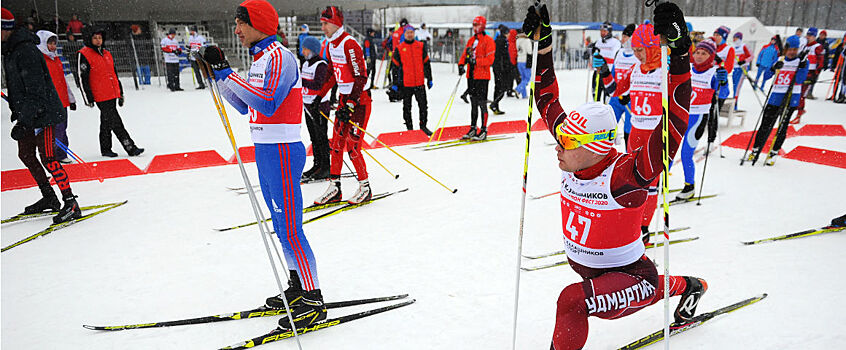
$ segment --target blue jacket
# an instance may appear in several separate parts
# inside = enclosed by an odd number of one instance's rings
[[[778,50],[776,46],[772,44],[768,44],[762,48],[758,55],[756,60],[757,64],[765,68],[771,67],[778,59]]]
[[[299,56],[303,56],[303,48],[302,43],[305,38],[309,36],[309,34],[307,33],[301,33],[300,35],[299,33],[297,45],[298,47],[298,54]]]

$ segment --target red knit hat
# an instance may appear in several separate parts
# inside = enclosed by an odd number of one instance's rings
[[[322,13],[320,19],[321,22],[326,22],[337,25],[339,27],[343,26],[344,17],[341,11],[337,7],[333,6],[327,6],[325,10]]]
[[[247,0],[242,2],[236,11],[236,17],[249,24],[261,33],[269,35],[275,35],[279,24],[278,14],[274,7],[266,0]]]
[[[12,30],[14,29],[15,21],[13,14],[8,9],[4,8],[2,8],[2,30]]]

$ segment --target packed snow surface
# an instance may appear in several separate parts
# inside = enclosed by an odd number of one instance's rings
[[[278,317],[166,328],[105,332],[86,330],[81,325],[120,325],[211,315],[250,309],[278,292],[257,227],[221,232],[212,229],[254,221],[248,197],[226,189],[244,185],[236,165],[73,183],[81,206],[126,200],[128,204],[2,253],[2,348],[14,349],[210,349],[230,345],[273,329]],[[427,152],[409,145],[395,149],[457,192],[453,195],[383,148],[369,151],[400,178],[396,180],[367,159],[374,193],[409,188],[406,192],[304,226],[317,259],[320,283],[327,302],[407,293],[418,301],[410,306],[301,337],[303,349],[510,349],[525,137],[519,134],[509,139]],[[823,226],[846,211],[846,170],[780,158],[774,167],[737,166],[743,151],[726,147],[710,155],[703,194],[719,194],[716,198],[670,207],[670,227],[691,226],[671,238],[700,237],[698,241],[670,246],[670,273],[706,278],[710,288],[697,308],[703,313],[766,291],[769,298],[671,339],[673,349],[832,349],[846,345],[840,302],[846,281],[838,269],[846,264],[846,232],[745,247],[741,242]],[[147,152],[130,160],[143,169],[154,155],[213,149],[226,158],[233,154],[207,91],[192,89],[190,72],[182,72],[184,92],[172,93],[156,83],[139,92],[125,79],[126,105],[119,110],[131,135]],[[556,300],[562,288],[581,279],[567,266],[521,274],[517,349],[548,349],[554,324]],[[591,318],[587,349],[614,349],[662,327],[662,302],[625,318],[611,321]],[[537,254],[562,249],[560,210],[555,196],[527,202],[522,253]],[[560,177],[551,136],[546,132],[533,132],[527,194],[540,195],[557,190]],[[82,106],[70,115],[70,146],[88,162],[101,160],[97,140],[99,111]],[[458,78],[453,66],[433,64],[435,87],[429,91],[429,126],[433,130]],[[374,90],[374,105],[368,129],[374,134],[402,130],[401,103],[388,103],[383,89]],[[568,110],[584,102],[588,71],[558,71],[563,104]],[[846,106],[810,99],[802,124],[846,124]],[[752,129],[761,109],[746,82],[739,106],[750,113],[742,126],[721,124],[721,138]],[[2,170],[22,168],[10,131],[8,104],[2,102]],[[2,218],[12,216],[40,197],[37,188],[2,192]],[[2,226],[3,247],[48,226],[48,218]],[[846,152],[844,137],[798,137],[787,140],[785,150],[804,145]],[[528,101],[507,98],[500,104],[505,116],[491,116],[490,122],[525,119]],[[445,125],[467,125],[470,107],[457,98]],[[250,145],[246,119],[228,108],[240,146]],[[306,206],[324,190],[325,183],[302,185]],[[683,186],[682,168],[673,167],[670,188]],[[262,346],[268,349],[296,349],[293,339]],[[368,308],[363,306],[329,310],[330,318]],[[343,179],[345,198],[357,189],[354,179]],[[663,272],[663,250],[648,250]],[[563,257],[521,261],[527,267]],[[246,164],[247,171],[255,184],[255,164]],[[829,84],[820,82],[815,93],[821,97]],[[697,183],[705,162],[698,162]]]

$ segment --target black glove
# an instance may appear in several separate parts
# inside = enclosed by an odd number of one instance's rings
[[[672,49],[670,54],[680,56],[688,53],[691,43],[683,13],[676,4],[668,2],[658,4],[653,12],[654,34],[663,35],[668,41],[668,46]]]
[[[535,35],[539,30],[538,45],[538,49],[539,51],[548,47],[551,46],[552,42],[550,19],[546,5],[545,4],[537,8],[534,5],[529,7],[525,18],[522,27],[523,32],[532,40],[536,40]]]
[[[120,96],[118,99],[118,106],[122,107],[124,104],[124,96]]]
[[[728,82],[728,73],[726,69],[722,67],[718,67],[716,71],[716,76],[720,86],[726,85]]]
[[[200,53],[204,61],[206,61],[212,69],[217,70],[221,70],[225,69],[230,68],[230,66],[224,55],[223,51],[217,46],[211,45],[212,46],[207,46],[200,49]]]
[[[715,62],[719,65],[721,65],[723,61],[722,58],[721,58],[717,55],[715,55]]]
[[[619,99],[620,104],[624,106],[628,105],[630,102],[630,97],[627,93],[627,95],[620,96]]]
[[[343,104],[339,105],[339,107],[335,114],[337,119],[342,122],[349,122],[351,118],[355,111],[356,105],[353,101],[347,101]]]
[[[710,115],[707,121],[708,131],[708,135],[707,139],[709,143],[713,143],[715,140],[717,136],[718,122],[718,118],[716,114]]]
[[[783,63],[782,61],[778,61],[773,64],[773,66],[769,69],[774,72],[781,69],[783,67]]]
[[[76,103],[70,103],[70,107],[69,105],[70,110],[75,111],[77,108]]]
[[[32,131],[18,124],[16,124],[12,127],[11,132],[11,136],[13,140],[18,141],[28,136],[32,133]]]
[[[465,69],[464,65],[459,65],[458,68],[458,75],[460,76],[465,74]]]
[[[807,65],[807,60],[803,60],[805,59],[799,61],[798,68],[801,69],[805,68]]]
[[[610,69],[609,68],[607,64],[603,64],[599,69],[598,72],[600,76],[600,78],[605,78],[611,75]]]

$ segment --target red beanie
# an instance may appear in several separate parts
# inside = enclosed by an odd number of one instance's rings
[[[2,29],[5,30],[12,30],[14,29],[15,21],[13,14],[7,9],[6,8],[2,8]]]
[[[276,35],[279,24],[278,14],[274,7],[266,0],[247,0],[242,2],[236,12],[236,17],[251,25],[254,28],[260,32],[269,35]],[[243,15],[246,10],[246,16]]]
[[[342,13],[337,7],[333,6],[328,6],[322,13],[320,19],[322,22],[326,22],[334,24],[338,26],[343,26],[343,22],[344,18]]]

